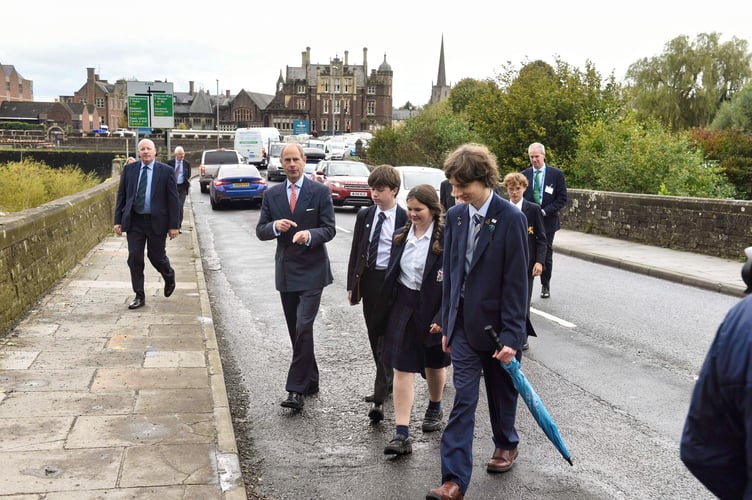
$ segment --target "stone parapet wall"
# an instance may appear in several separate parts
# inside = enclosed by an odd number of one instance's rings
[[[10,328],[39,299],[98,243],[112,231],[117,190],[119,179],[113,178],[85,191],[25,211],[0,216],[0,336]]]
[[[752,205],[751,201],[647,195],[568,189],[569,202],[560,213],[563,228],[613,238],[627,240],[649,245],[743,261],[745,248],[752,245]]]

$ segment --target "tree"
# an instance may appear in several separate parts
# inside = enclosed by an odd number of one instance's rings
[[[715,130],[728,129],[743,131],[752,132],[752,85],[747,85],[740,91],[734,94],[730,101],[723,102],[710,127]]]
[[[626,74],[633,100],[633,104],[641,120],[655,118],[673,130],[683,130],[693,127],[705,127],[710,124],[722,103],[730,99],[734,93],[742,88],[744,83],[752,74],[747,41],[733,37],[730,42],[720,43],[720,33],[699,34],[692,44],[686,36],[679,36],[667,43],[662,55],[650,59],[644,58],[632,64]]]
[[[715,163],[705,161],[702,149],[697,146],[686,133],[672,134],[655,120],[640,122],[634,114],[629,114],[620,119],[607,121],[599,120],[583,126],[577,141],[577,154],[567,169],[569,187],[631,193],[705,197],[732,197],[734,190]]]

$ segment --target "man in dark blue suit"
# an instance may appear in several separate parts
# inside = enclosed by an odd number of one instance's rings
[[[542,210],[547,242],[547,251],[543,271],[541,275],[541,298],[550,298],[550,283],[552,272],[553,243],[556,231],[560,229],[559,211],[564,207],[567,201],[567,192],[565,178],[562,171],[545,163],[545,147],[539,143],[532,143],[527,150],[532,165],[521,173],[528,179],[528,186],[524,194],[524,199],[539,204]]]
[[[286,383],[287,398],[280,405],[298,410],[304,406],[304,396],[319,392],[319,372],[315,357],[314,347],[313,326],[319,307],[323,288],[333,282],[328,255],[325,243],[333,239],[336,233],[334,212],[329,188],[303,176],[306,159],[300,144],[291,143],[284,147],[281,154],[281,162],[287,177],[285,182],[269,188],[265,193],[256,230],[257,237],[261,240],[277,240],[275,259],[275,286],[279,292],[293,351]]]
[[[166,162],[174,169],[179,196],[180,209],[179,218],[179,232],[181,232],[184,212],[184,204],[190,189],[191,165],[189,161],[185,160],[185,154],[184,150],[181,146],[177,146],[174,151],[174,158]]]
[[[442,486],[428,492],[426,499],[462,499],[469,485],[473,463],[472,453],[475,413],[478,401],[481,372],[485,383],[495,450],[487,465],[488,472],[505,472],[511,468],[516,457],[519,439],[515,426],[517,400],[518,394],[511,379],[499,362],[507,364],[515,357],[519,360],[526,329],[528,270],[527,225],[524,214],[494,192],[498,182],[498,169],[494,158],[484,145],[465,144],[454,151],[445,162],[445,174],[452,184],[453,192],[463,203],[455,205],[446,213],[443,277],[442,320],[444,349],[451,353],[455,391],[454,404],[441,440]],[[486,325],[490,325],[499,333],[503,349],[499,351],[483,330]]]
[[[129,309],[141,308],[145,303],[144,278],[144,253],[145,247],[150,262],[165,280],[164,295],[169,298],[175,288],[175,273],[166,254],[166,236],[172,239],[178,236],[179,200],[174,170],[168,165],[155,161],[156,147],[150,139],[143,139],[138,143],[140,161],[125,165],[121,178],[117,195],[114,219],[114,231],[119,236],[127,232],[128,250],[128,263],[130,270],[132,287],[137,297],[128,305]]]

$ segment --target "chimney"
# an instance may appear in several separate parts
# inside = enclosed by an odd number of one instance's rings
[[[87,81],[94,81],[96,77],[94,72],[95,70],[95,68],[87,68]]]
[[[189,81],[189,95],[192,96],[194,95],[194,81]]]
[[[365,76],[367,77],[368,73],[367,68],[367,51],[368,51],[367,47],[364,47],[363,50],[363,71]]]
[[[301,54],[301,67],[305,68],[306,66],[306,51],[302,51]]]
[[[306,65],[310,64],[311,58],[311,49],[310,47],[306,47]]]
[[[225,94],[227,99],[231,98],[230,97],[230,90],[228,89],[226,89]]]
[[[350,51],[346,50],[344,52],[345,59],[344,57],[344,64],[346,67],[349,63],[349,52]]]

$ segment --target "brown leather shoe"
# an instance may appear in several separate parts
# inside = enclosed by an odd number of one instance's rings
[[[487,464],[487,471],[492,473],[505,472],[511,469],[514,461],[518,454],[517,447],[511,450],[507,450],[496,448],[492,457]]]
[[[458,485],[452,481],[448,481],[443,483],[441,487],[430,490],[426,496],[426,500],[463,500],[464,497]]]

